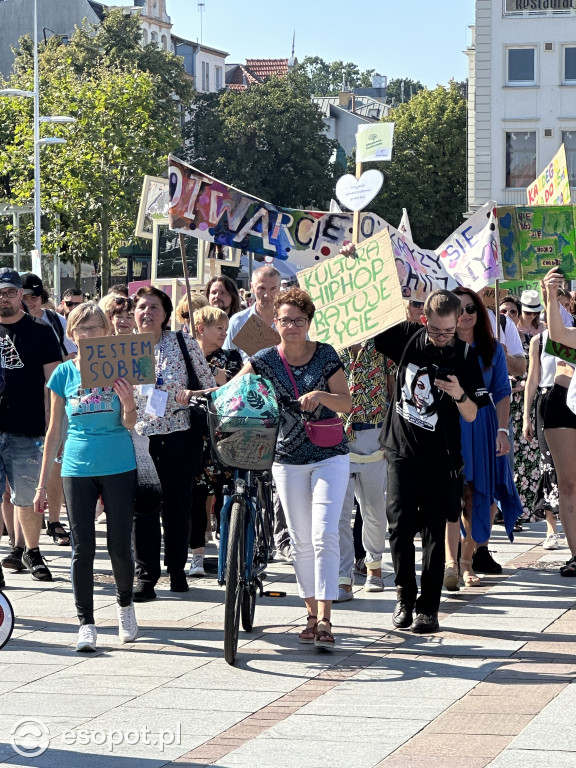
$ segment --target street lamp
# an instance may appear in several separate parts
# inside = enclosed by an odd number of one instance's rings
[[[34,87],[32,91],[14,88],[0,89],[0,96],[34,98],[34,115],[33,119],[34,137],[34,215],[35,249],[40,267],[40,278],[41,274],[41,210],[40,187],[40,146],[66,143],[66,139],[56,138],[48,138],[40,139],[40,123],[75,123],[76,119],[72,117],[58,116],[40,116],[39,70],[38,39],[37,0],[34,0],[34,16],[33,20],[34,30]],[[55,283],[59,284],[59,273],[57,281],[55,273]],[[56,262],[53,268],[56,274]]]

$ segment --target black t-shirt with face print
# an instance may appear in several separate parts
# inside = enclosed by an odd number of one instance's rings
[[[0,402],[0,431],[32,437],[39,437],[45,435],[45,384],[44,365],[62,361],[58,342],[52,328],[42,321],[25,313],[21,320],[8,324],[0,324],[0,352],[4,368],[5,386]]]
[[[434,384],[437,375],[454,374],[470,399],[480,408],[489,403],[480,365],[473,349],[456,337],[453,345],[438,348],[432,344],[425,329],[416,323],[404,322],[380,334],[375,339],[376,348],[398,364],[403,360],[397,374],[394,399],[390,406],[381,441],[386,451],[402,457],[414,457],[436,465],[445,466],[456,464],[455,457],[460,457],[461,444],[459,409],[450,396],[436,388]]]

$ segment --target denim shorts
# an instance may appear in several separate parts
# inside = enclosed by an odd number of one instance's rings
[[[36,488],[40,474],[42,459],[43,437],[30,437],[19,434],[0,432],[0,489],[4,490],[7,477],[11,490],[11,502],[17,507],[32,507]]]

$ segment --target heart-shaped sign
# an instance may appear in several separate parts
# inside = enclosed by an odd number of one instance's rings
[[[348,174],[340,178],[336,184],[336,195],[339,201],[348,208],[353,211],[360,211],[377,195],[382,186],[384,179],[383,175],[379,170],[371,169],[362,174],[359,180],[352,175]]]

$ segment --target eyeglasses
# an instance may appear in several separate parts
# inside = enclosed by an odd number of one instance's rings
[[[69,308],[72,307],[80,305],[80,304],[84,302],[81,301],[79,302],[69,301],[64,301],[65,306]]]
[[[183,318],[184,319],[188,320],[189,318],[189,312],[182,312],[181,314]]]
[[[121,296],[116,296],[115,299],[115,303],[119,305],[125,303],[129,300],[125,297]]]
[[[293,325],[296,327],[303,327],[308,323],[308,318],[304,317],[290,318],[282,317],[284,318],[277,318],[276,321],[281,327],[285,328]]]
[[[89,334],[89,335],[104,331],[103,325],[79,325],[74,328],[74,332],[79,335],[85,334]]]
[[[541,313],[538,311],[533,311],[525,310],[524,308],[523,312],[524,314],[529,315],[538,315]]]
[[[428,336],[436,338],[443,337],[447,338],[455,335],[455,330],[448,331],[444,331],[432,330],[428,329]]]
[[[518,310],[516,309],[510,309],[502,308],[504,309],[500,309],[500,314],[503,315],[517,316],[518,314]]]
[[[472,304],[463,307],[463,311],[470,315],[473,315],[477,313],[477,309],[476,305]]]
[[[409,305],[412,307],[419,309],[422,309],[424,306],[424,302],[418,301],[409,301]]]
[[[18,290],[20,290],[15,288],[12,288],[1,291],[0,292],[0,298],[15,298],[18,294]]]

